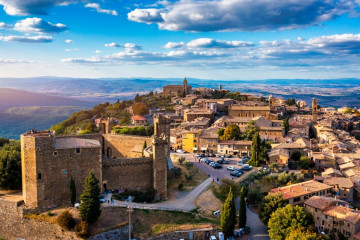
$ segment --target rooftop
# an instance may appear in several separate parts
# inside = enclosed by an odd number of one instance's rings
[[[132,116],[132,119],[135,121],[146,121],[146,118],[143,116],[139,115],[136,115]]]
[[[360,214],[352,209],[342,206],[331,206],[329,207],[323,211],[324,214],[330,216],[343,220],[350,223],[355,224],[360,220]]]
[[[347,202],[340,200],[336,200],[335,198],[322,196],[312,196],[310,199],[306,200],[304,204],[322,210],[328,207],[337,202],[340,202],[345,204]]]
[[[101,146],[100,142],[98,140],[94,140],[81,138],[67,137],[63,137],[65,138],[55,138],[55,149],[66,149],[85,148],[100,148]]]
[[[289,199],[300,196],[328,189],[332,188],[332,187],[326,184],[311,180],[304,182],[300,183],[282,187],[277,188],[273,189],[270,190],[270,193],[278,193],[278,192],[282,193],[282,194],[285,199]]]

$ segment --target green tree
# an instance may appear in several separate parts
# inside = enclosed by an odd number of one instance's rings
[[[251,149],[251,157],[248,163],[249,164],[255,167],[259,166],[259,160],[260,144],[261,140],[258,132],[256,132],[252,140]]]
[[[185,161],[186,160],[185,157],[180,157],[179,156],[178,161],[181,166]]]
[[[10,140],[5,138],[1,138],[0,136],[0,147],[1,147],[6,144],[10,142]]]
[[[297,206],[293,206],[289,204],[284,207],[278,209],[273,213],[272,213],[271,217],[268,223],[270,239],[275,240],[283,240],[290,234],[291,230],[295,228],[306,227],[310,226],[314,223],[312,215],[306,211],[303,207]]]
[[[137,93],[134,99],[136,103],[137,101],[137,103],[140,102],[141,102],[141,98],[139,94]]]
[[[142,152],[142,156],[144,156],[144,151],[147,147],[147,143],[145,140],[143,145]]]
[[[278,177],[278,181],[283,184],[287,184],[290,180],[290,174],[286,173],[287,172],[283,172],[279,174]]]
[[[235,227],[236,223],[236,212],[234,198],[231,188],[229,192],[229,193],[224,203],[223,205],[222,203],[221,214],[220,223],[222,232],[223,232],[226,237],[233,235],[233,231]]]
[[[97,220],[100,215],[101,212],[100,207],[100,202],[98,197],[100,194],[100,187],[98,178],[95,175],[93,171],[91,171],[85,181],[84,190],[81,196],[80,197],[81,203],[79,209],[80,215],[84,221],[86,221],[89,223],[93,223]]]
[[[313,229],[309,228],[299,227],[301,228],[295,228],[291,230],[289,235],[284,239],[286,240],[323,240],[323,237],[316,233]]]
[[[3,146],[0,150],[0,188],[10,190],[16,190],[21,189],[22,182],[21,167],[21,154],[20,143],[17,141],[11,141]]]
[[[240,201],[239,218],[239,228],[243,228],[245,227],[247,218],[246,213],[245,195],[245,190],[243,186],[241,189],[240,196]]]
[[[249,141],[253,139],[254,135],[260,131],[259,127],[255,125],[256,121],[252,120],[253,121],[250,121],[247,125],[245,129],[244,134],[242,134],[242,139],[245,140]]]
[[[281,193],[276,193],[278,194],[271,194],[267,195],[259,205],[258,211],[260,220],[263,224],[267,225],[272,213],[276,211],[279,208],[285,207],[286,206],[286,202]]]
[[[279,167],[278,163],[274,162],[270,164],[269,167],[269,168],[272,172],[279,169]]]
[[[294,151],[291,155],[291,159],[295,161],[299,161],[301,157],[301,153],[298,151]]]
[[[283,121],[282,126],[284,127],[285,133],[286,135],[288,133],[289,129],[289,119],[287,118]]]
[[[73,207],[76,201],[76,189],[75,182],[71,176],[70,185],[70,200]]]
[[[300,165],[302,169],[309,169],[310,165],[310,159],[308,157],[304,156],[300,158]]]
[[[257,188],[250,188],[248,191],[247,198],[248,202],[255,204],[257,204],[261,202],[263,198],[263,195],[261,191],[260,187],[255,187]]]
[[[222,137],[222,140],[230,140],[234,139],[236,140],[240,139],[241,134],[239,126],[235,124],[230,124],[225,128],[224,133]]]
[[[224,135],[224,131],[226,131],[222,128],[219,128],[217,131],[218,136],[221,137]]]
[[[219,188],[217,196],[219,196],[220,200],[225,201],[230,191],[230,189],[232,190],[234,197],[237,197],[239,192],[240,192],[240,185],[234,181],[226,178],[224,178],[223,180],[222,178],[220,185],[219,183]]]

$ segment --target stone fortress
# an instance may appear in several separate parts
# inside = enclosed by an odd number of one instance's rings
[[[169,145],[170,131],[170,120],[162,115],[154,116],[154,135],[150,137],[145,137],[125,135],[116,135],[111,133],[112,125],[110,120],[102,120],[100,124],[101,134],[66,136],[57,136],[48,132],[31,132],[21,135],[21,144],[23,200],[27,208],[48,208],[70,204],[70,179],[74,179],[76,187],[77,199],[82,192],[84,182],[90,171],[93,171],[101,183],[101,190],[122,189],[147,189],[152,188],[157,191],[158,199],[167,199],[167,166],[170,155]],[[142,147],[145,141],[148,147],[143,152]]]

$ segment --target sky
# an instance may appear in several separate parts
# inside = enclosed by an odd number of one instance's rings
[[[231,80],[264,79],[313,79],[360,78],[360,0],[170,0],[157,1],[121,0],[0,0],[0,77],[28,77],[43,76],[101,78],[126,78],[130,77],[155,78],[177,78],[190,77],[206,79]]]

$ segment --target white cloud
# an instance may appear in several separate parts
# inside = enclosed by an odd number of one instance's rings
[[[103,13],[115,16],[119,15],[118,14],[116,10],[102,9],[98,3],[89,3],[84,6],[87,8],[91,8],[95,9],[98,13]]]
[[[65,49],[65,52],[69,52],[78,51],[81,49],[77,48],[73,48],[71,49]]]
[[[103,52],[100,50],[97,50],[93,51],[97,54],[99,54]]]
[[[186,45],[185,44],[184,42],[175,43],[177,42],[168,42],[167,44],[162,47],[166,49],[171,49],[180,48]]]
[[[67,39],[66,38],[65,43],[73,43],[73,40],[69,39]]]
[[[114,42],[106,44],[105,43],[105,47],[112,47],[116,48],[121,47],[121,44],[118,44]]]
[[[5,12],[10,15],[18,15],[22,16],[31,15],[46,15],[48,10],[52,7],[66,5],[79,2],[79,0],[0,0],[0,5],[2,5]]]
[[[23,59],[0,59],[0,63],[7,64],[17,64],[28,63],[32,63],[35,61],[31,61]]]
[[[54,39],[50,36],[30,36],[32,37],[26,36],[0,36],[0,40],[3,41],[11,41],[29,43],[46,43],[54,41],[52,40]]]
[[[289,1],[279,0],[218,0],[196,1],[198,0],[180,0],[175,2],[164,1],[162,8],[135,9],[128,13],[128,19],[132,21],[145,23],[149,24],[154,23],[158,24],[160,29],[164,29],[174,31],[195,31],[199,32],[216,31],[259,31],[279,29],[291,29],[314,25],[327,21],[332,20],[346,13],[355,12],[355,4],[354,0],[326,0],[293,0]]]
[[[22,32],[31,33],[33,32],[38,33],[55,34],[64,31],[68,30],[68,27],[61,23],[53,24],[49,22],[47,22],[40,18],[35,17],[33,18],[27,18],[16,23],[14,29],[14,30]]]
[[[11,25],[7,24],[3,22],[0,22],[0,29],[6,29],[11,28]]]

